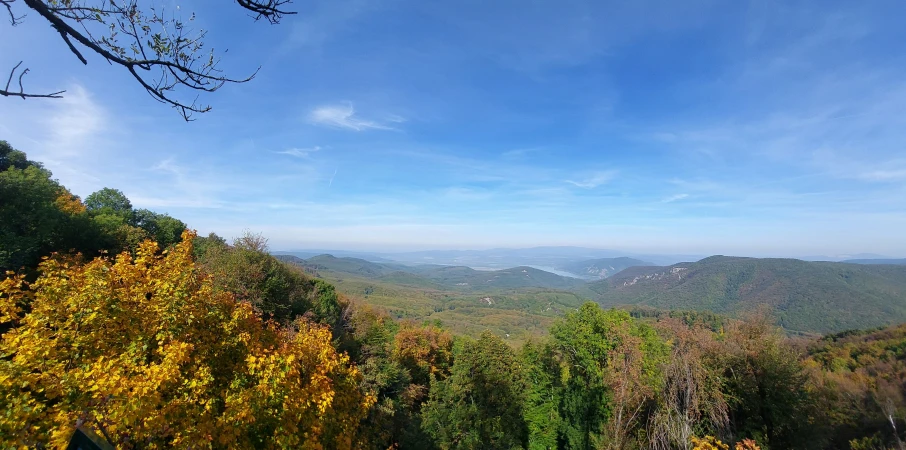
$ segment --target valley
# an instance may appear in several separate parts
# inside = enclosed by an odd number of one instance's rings
[[[516,342],[543,335],[554,318],[578,307],[586,300],[592,300],[603,306],[627,309],[650,308],[661,310],[711,312],[735,319],[766,311],[788,333],[816,334],[887,325],[906,321],[906,266],[893,264],[861,264],[774,258],[751,258],[714,256],[691,262],[660,266],[628,257],[562,262],[558,269],[572,273],[575,277],[567,277],[526,266],[495,270],[477,270],[469,267],[431,264],[410,265],[386,260],[375,262],[357,258],[318,255],[305,259],[288,254],[277,257],[333,284],[344,294],[365,303],[385,309],[393,316],[423,321],[439,321],[455,332],[476,335],[487,328]]]

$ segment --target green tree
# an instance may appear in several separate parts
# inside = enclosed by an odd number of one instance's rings
[[[524,448],[528,443],[528,429],[525,422],[523,407],[525,400],[526,384],[521,365],[514,351],[500,338],[486,331],[476,340],[465,340],[455,355],[451,376],[445,380],[432,383],[429,400],[422,411],[423,426],[442,449],[507,449]]]
[[[350,319],[347,325],[349,332],[344,334],[336,341],[341,351],[345,351],[362,371],[363,377],[361,385],[363,391],[371,393],[376,399],[360,428],[360,441],[367,443],[364,448],[382,450],[395,447],[403,437],[400,424],[406,420],[400,398],[411,382],[409,374],[391,355],[394,337],[399,327],[397,323],[386,313],[366,305],[353,305]]]
[[[134,224],[147,232],[149,236],[159,244],[162,248],[166,248],[180,241],[182,232],[187,229],[187,225],[183,222],[168,215],[158,213],[145,209],[139,209],[134,212]]]
[[[560,367],[560,362],[555,351],[549,343],[540,343],[528,342],[523,347],[520,358],[524,366],[528,387],[526,395],[525,418],[529,433],[529,441],[528,448],[532,450],[545,450],[558,448],[559,431],[563,426],[559,410],[563,388]]]
[[[560,408],[560,414],[563,420],[559,439],[566,449],[590,449],[604,445],[605,439],[614,440],[618,431],[606,426],[618,423],[622,433],[626,433],[639,417],[631,414],[648,400],[643,392],[660,383],[660,369],[667,354],[667,347],[650,326],[633,320],[628,312],[620,310],[603,310],[596,304],[590,302],[582,305],[578,311],[568,314],[551,328],[553,344],[563,362],[563,387]],[[628,412],[633,421],[626,421],[626,416],[620,416],[621,412]],[[631,355],[628,361],[614,359]]]
[[[335,333],[341,332],[344,306],[333,286],[321,280],[309,278],[300,270],[286,265],[269,254],[266,239],[259,235],[248,233],[234,240],[233,245],[222,244],[217,241],[207,243],[206,252],[197,258],[205,269],[214,275],[218,288],[234,293],[238,299],[249,302],[267,317],[283,323],[292,321],[298,316],[309,314],[317,321],[331,326]]]
[[[55,251],[67,252],[73,250],[93,255],[97,249],[98,232],[91,224],[79,199],[54,180],[50,171],[42,168],[40,164],[28,161],[24,153],[12,150],[7,143],[0,141],[0,162],[7,167],[0,174],[0,278],[9,270],[35,269],[42,256],[46,256]]]
[[[805,370],[797,353],[765,318],[760,317],[734,323],[728,328],[723,348],[725,389],[729,404],[729,416],[739,438],[753,438],[760,444],[772,449],[789,448],[805,449],[812,448],[822,448],[825,436],[820,424],[812,420],[820,416],[815,406],[816,399],[811,392],[809,374]]]
[[[5,171],[11,167],[18,169],[24,169],[30,166],[42,167],[40,163],[28,160],[25,153],[15,149],[5,140],[0,140],[0,172]]]
[[[125,223],[132,224],[134,221],[134,212],[132,208],[132,204],[121,190],[106,187],[87,196],[84,203],[89,213],[93,215],[109,215],[121,217]]]
[[[193,247],[194,257],[197,259],[201,259],[207,252],[209,248],[216,247],[227,247],[227,241],[223,238],[212,232],[206,237],[200,236],[194,237]]]
[[[28,167],[24,170],[12,167],[0,174],[0,215],[3,219],[0,223],[0,271],[16,270],[24,266],[31,267],[36,265],[41,255],[58,246],[57,231],[63,215],[54,202],[62,187],[50,178],[50,172],[36,167]]]

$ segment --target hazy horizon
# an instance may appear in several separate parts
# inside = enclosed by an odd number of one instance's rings
[[[306,253],[319,254],[329,254],[340,257],[350,254],[356,254],[382,256],[405,255],[414,253],[467,252],[513,251],[524,250],[573,248],[594,251],[600,251],[603,256],[595,256],[594,258],[607,258],[628,257],[635,258],[647,256],[670,257],[680,257],[685,256],[699,258],[705,258],[711,256],[749,257],[756,258],[788,258],[810,260],[818,258],[829,258],[828,260],[863,259],[906,259],[902,256],[872,253],[834,254],[806,254],[796,255],[774,254],[759,254],[703,253],[699,254],[693,253],[645,252],[607,248],[564,246],[514,247],[472,248],[428,248],[405,250],[391,248],[366,250],[352,247],[348,248],[305,247],[293,248],[276,248],[269,242],[270,252],[277,254]]]
[[[0,43],[0,68],[28,61],[28,88],[40,93],[67,89],[64,100],[0,99],[0,137],[51,169],[57,179],[82,198],[105,186],[122,189],[136,207],[166,212],[200,231],[233,238],[246,229],[268,236],[273,249],[315,247],[360,250],[522,247],[574,245],[639,253],[801,257],[863,254],[906,256],[906,89],[905,2],[860,3],[833,1],[780,2],[476,2],[439,4],[411,1],[336,0],[307,2],[278,26],[251,22],[241,9],[190,0],[177,2],[183,14],[197,13],[193,27],[208,30],[206,48],[227,49],[221,66],[229,76],[243,77],[262,67],[255,79],[201,98],[215,108],[188,125],[172,110],[151,100],[130,75],[92,54],[84,66],[40,17],[29,17]]]

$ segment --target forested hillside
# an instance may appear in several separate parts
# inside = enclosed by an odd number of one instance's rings
[[[551,317],[578,306],[586,298],[604,305],[632,308],[638,306],[651,307],[661,310],[709,311],[735,318],[742,318],[749,312],[764,309],[787,331],[817,334],[896,323],[906,320],[906,267],[895,265],[863,265],[829,262],[810,262],[792,259],[750,258],[714,256],[692,263],[683,263],[665,267],[632,265],[605,279],[591,282],[560,276],[528,267],[494,271],[479,271],[467,267],[427,265],[412,266],[322,255],[305,260],[288,256],[279,256],[331,282],[348,295],[388,309],[399,316],[422,320],[440,318],[462,324],[472,320],[514,336],[543,335]],[[625,264],[635,264],[635,259],[615,258]],[[480,332],[480,327],[467,327],[474,334]],[[466,328],[456,327],[457,331],[465,332]],[[521,327],[506,326],[517,322]],[[583,263],[576,267],[593,267]]]
[[[0,173],[0,192],[26,195],[30,202],[4,202],[2,251],[8,268],[0,280],[0,448],[64,448],[78,426],[117,448],[550,449],[730,449],[884,449],[901,448],[906,424],[906,328],[902,326],[791,340],[764,315],[735,321],[710,313],[662,313],[649,309],[606,309],[570,293],[539,288],[503,289],[492,295],[463,291],[458,294],[383,280],[404,275],[358,262],[322,258],[361,275],[337,272],[346,280],[336,287],[270,255],[265,237],[249,233],[228,242],[214,234],[202,237],[183,229],[174,237],[169,216],[135,210],[121,192],[107,188],[82,201],[50,178],[50,173],[10,149]],[[671,277],[725,280],[714,289],[773,292],[794,272],[830,282],[835,277],[871,292],[895,292],[899,267],[880,268],[823,263],[803,268],[800,262],[715,257],[683,268],[641,268],[598,285],[602,292],[646,281],[680,287]],[[497,280],[556,280],[523,268],[476,273],[457,267],[423,267],[424,274],[402,273],[440,284],[498,274]],[[70,242],[64,228],[42,231],[41,220],[85,225],[99,240]],[[428,320],[402,320],[411,304],[406,295],[424,295]],[[511,339],[506,330],[531,327],[548,330],[535,338]],[[344,295],[342,286],[357,286],[355,299]],[[377,296],[397,307],[368,305]]]
[[[276,255],[280,259],[306,268],[312,271],[332,273],[336,276],[345,275],[378,279],[399,284],[421,286],[440,286],[453,289],[483,291],[501,289],[515,289],[529,287],[535,287],[557,289],[568,289],[580,286],[584,283],[574,278],[564,277],[531,267],[523,266],[500,270],[477,270],[464,266],[426,265],[408,265],[389,263],[378,263],[356,258],[338,257],[326,254],[304,259],[289,255]]]
[[[627,269],[615,276],[588,286],[595,300],[606,306],[627,305],[643,305],[666,309],[706,310],[739,317],[745,312],[767,307],[784,328],[795,331],[831,332],[896,323],[906,321],[906,267],[893,265],[862,265],[826,262],[809,262],[792,259],[764,259],[715,256],[693,263],[683,263],[665,267],[637,267]]]
[[[36,267],[41,258],[53,252],[71,252],[93,257],[103,251],[115,254],[125,249],[134,248],[145,239],[153,239],[165,248],[179,241],[181,233],[187,228],[184,223],[167,215],[143,209],[134,209],[126,196],[117,189],[105,188],[87,196],[84,202],[51,177],[52,173],[40,163],[28,159],[25,153],[15,150],[8,142],[0,140],[0,234],[0,272]]]
[[[841,262],[856,264],[863,264],[872,265],[879,264],[902,265],[906,265],[906,259],[852,259],[843,261]]]

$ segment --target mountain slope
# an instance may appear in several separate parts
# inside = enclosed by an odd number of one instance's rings
[[[372,262],[357,258],[345,257],[337,257],[328,254],[324,254],[305,259],[305,265],[310,266],[319,270],[324,270],[347,273],[365,277],[374,278],[390,274],[394,272],[406,269],[406,266],[397,264],[379,263]]]
[[[906,266],[884,265],[862,265],[827,262],[809,262],[791,259],[765,259],[713,256],[694,263],[681,263],[666,267],[631,267],[610,278],[589,284],[586,289],[603,305],[644,305],[667,309],[707,310],[722,314],[737,315],[766,306],[778,319],[780,324],[790,330],[813,332],[834,332],[849,329],[870,327],[906,321]]]
[[[626,257],[618,257],[616,258],[608,258],[594,259],[568,263],[560,266],[559,269],[569,272],[581,277],[595,279],[600,279],[607,278],[627,268],[637,266],[654,266],[655,264],[632,258]]]
[[[842,262],[855,264],[874,265],[884,264],[891,265],[906,265],[906,258],[901,259],[855,259],[842,261]]]

